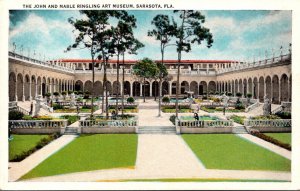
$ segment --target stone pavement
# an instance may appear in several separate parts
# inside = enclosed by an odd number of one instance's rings
[[[72,141],[76,136],[74,135],[64,135],[53,141],[41,149],[37,151],[22,161],[17,163],[9,163],[9,167],[11,167],[9,170],[9,176],[8,180],[11,181],[15,181],[17,180],[47,158],[60,149]]]

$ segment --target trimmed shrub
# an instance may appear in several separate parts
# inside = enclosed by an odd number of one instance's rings
[[[230,92],[227,93],[228,96],[232,96],[232,93]]]
[[[174,125],[175,125],[175,121],[176,117],[175,115],[171,115],[169,119],[173,124]]]
[[[289,112],[285,112],[281,111],[279,112],[278,112],[274,115],[276,115],[282,119],[291,119],[291,113]]]
[[[15,110],[11,110],[13,111],[9,111],[9,120],[21,120],[23,118],[24,114],[22,112]]]
[[[54,92],[53,95],[57,97],[58,96],[61,94],[58,92]]]
[[[235,109],[242,110],[240,109],[245,109],[245,107],[242,102],[238,99],[235,105]]]
[[[79,91],[77,91],[72,92],[76,95],[80,94],[77,92]]]
[[[170,103],[170,98],[168,97],[163,97],[162,100],[163,103]]]
[[[252,96],[252,94],[251,93],[247,93],[246,97],[247,95],[247,98],[251,98]]]
[[[51,94],[52,93],[48,92],[44,95],[49,98],[51,95]]]
[[[238,92],[236,94],[237,97],[241,97],[242,95],[242,93]]]
[[[278,146],[286,149],[291,151],[291,145],[286,143],[282,143],[282,142],[278,140],[273,138],[273,137],[268,136],[257,131],[250,131],[251,134],[266,141],[274,144]]]
[[[133,97],[128,97],[127,100],[128,103],[134,103],[134,101],[135,101]]]
[[[58,104],[53,104],[53,110],[63,109],[64,107],[62,105]]]
[[[55,133],[50,135],[46,138],[41,139],[36,145],[36,146],[27,151],[22,152],[21,154],[17,155],[12,159],[11,158],[10,162],[19,162],[21,161],[39,149],[50,143],[52,141],[58,138],[60,135],[59,133]]]

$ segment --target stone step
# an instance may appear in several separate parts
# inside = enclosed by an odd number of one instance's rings
[[[236,134],[248,134],[248,133],[244,127],[245,126],[238,126],[234,128],[232,132]]]
[[[176,130],[174,126],[139,126],[137,130],[137,133],[142,134],[176,134]]]

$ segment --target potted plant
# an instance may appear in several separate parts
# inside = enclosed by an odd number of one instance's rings
[[[60,92],[54,92],[53,94],[56,98],[56,102],[58,102],[58,98],[60,94],[58,93]]]
[[[68,92],[64,91],[61,93],[65,101],[66,98],[66,95],[67,93]]]
[[[133,101],[135,101],[133,97],[128,97],[127,99],[127,103],[131,103],[131,104],[135,102]]]
[[[166,104],[169,103],[170,103],[170,98],[166,96],[162,98],[162,102]]]

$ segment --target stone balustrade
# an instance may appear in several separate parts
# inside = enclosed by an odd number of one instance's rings
[[[9,127],[14,129],[23,128],[63,128],[67,126],[67,120],[9,120]]]
[[[138,121],[135,119],[133,120],[108,120],[104,121],[86,120],[81,120],[79,121],[80,127],[84,127],[82,128],[88,127],[86,128],[91,127],[103,128],[106,127],[136,127],[138,125]]]
[[[263,60],[258,61],[250,63],[242,63],[237,66],[233,66],[233,67],[221,69],[216,72],[218,74],[222,74],[230,72],[238,71],[246,69],[250,69],[267,65],[277,64],[282,62],[291,60],[291,55],[289,52],[288,54],[282,55],[275,57],[270,58]]]
[[[72,73],[74,73],[74,70],[72,68],[64,67],[48,63],[49,62],[42,61],[35,59],[30,58],[13,52],[9,51],[9,57],[12,58],[21,60],[27,62],[31,63],[30,64],[43,66],[49,69],[51,68],[65,72]]]
[[[195,121],[180,120],[176,121],[176,127],[180,127],[197,128],[220,128],[229,127],[233,127],[233,121],[229,120],[203,120]]]
[[[260,104],[258,100],[256,102],[249,106],[245,109],[245,112],[247,112],[251,111],[260,106]],[[250,100],[250,102],[251,102],[251,101]]]
[[[249,119],[251,120],[245,120],[244,124],[246,125],[244,126],[257,127],[267,127],[284,128],[291,127],[291,119],[280,119],[264,120],[253,120]]]

